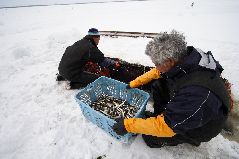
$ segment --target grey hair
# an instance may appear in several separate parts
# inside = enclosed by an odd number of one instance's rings
[[[185,36],[175,30],[172,30],[169,34],[165,32],[164,33],[160,33],[152,40],[148,43],[146,47],[145,54],[149,56],[154,64],[157,65],[159,65],[169,59],[174,59],[172,60],[178,61],[183,58],[186,54],[187,47],[187,43],[185,41]]]

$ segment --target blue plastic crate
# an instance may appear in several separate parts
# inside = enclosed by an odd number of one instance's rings
[[[109,134],[117,139],[121,140],[124,142],[128,142],[129,138],[133,135],[130,133],[125,134],[127,135],[121,136],[117,135],[112,129],[113,124],[114,125],[115,121],[112,119],[97,111],[90,107],[90,104],[97,100],[100,96],[105,95],[113,96],[113,97],[118,99],[125,100],[131,105],[135,105],[139,108],[138,112],[135,115],[135,117],[142,117],[143,113],[145,110],[147,102],[149,99],[149,95],[148,93],[136,88],[132,89],[126,89],[126,84],[116,80],[109,78],[105,77],[101,77],[96,80],[83,89],[82,89],[76,94],[75,98],[79,105],[85,117],[93,123],[100,127],[101,128]]]

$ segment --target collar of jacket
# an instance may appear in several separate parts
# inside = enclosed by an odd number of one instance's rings
[[[192,72],[197,71],[209,70],[214,71],[218,71],[218,69],[222,66],[217,62],[216,62],[214,58],[212,60],[211,57],[212,57],[211,52],[204,53],[198,49],[196,49],[192,46],[188,46],[187,49],[187,56],[177,65],[167,72],[161,75],[164,77],[169,78],[179,78]],[[215,64],[214,68],[208,68],[210,63],[211,63]],[[208,56],[208,58],[203,57],[204,55]],[[201,64],[203,63],[204,65]]]
[[[96,43],[95,42],[92,37],[93,36],[87,35],[83,38],[89,41],[96,47],[97,47]]]

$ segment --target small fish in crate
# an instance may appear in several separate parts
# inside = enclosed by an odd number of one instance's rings
[[[99,97],[97,101],[94,102],[90,105],[93,109],[102,113],[108,117],[112,119],[123,118],[132,118],[136,114],[139,109],[137,106],[131,105],[125,100],[118,99],[112,96],[104,95],[103,95]]]
[[[90,84],[86,87],[82,89],[76,94],[75,98],[81,109],[84,116],[90,121],[95,124],[110,135],[117,139],[127,143],[132,136],[132,134],[128,133],[123,136],[116,134],[112,128],[115,123],[117,118],[136,118],[142,116],[149,98],[149,94],[139,89],[126,89],[126,84],[116,80],[102,76]]]

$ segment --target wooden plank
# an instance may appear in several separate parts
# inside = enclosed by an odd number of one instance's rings
[[[158,33],[154,33],[138,32],[133,32],[117,31],[100,31],[100,34],[103,36],[118,37],[118,36],[125,37],[133,37],[135,38],[139,37],[154,38],[156,36],[157,36]]]

